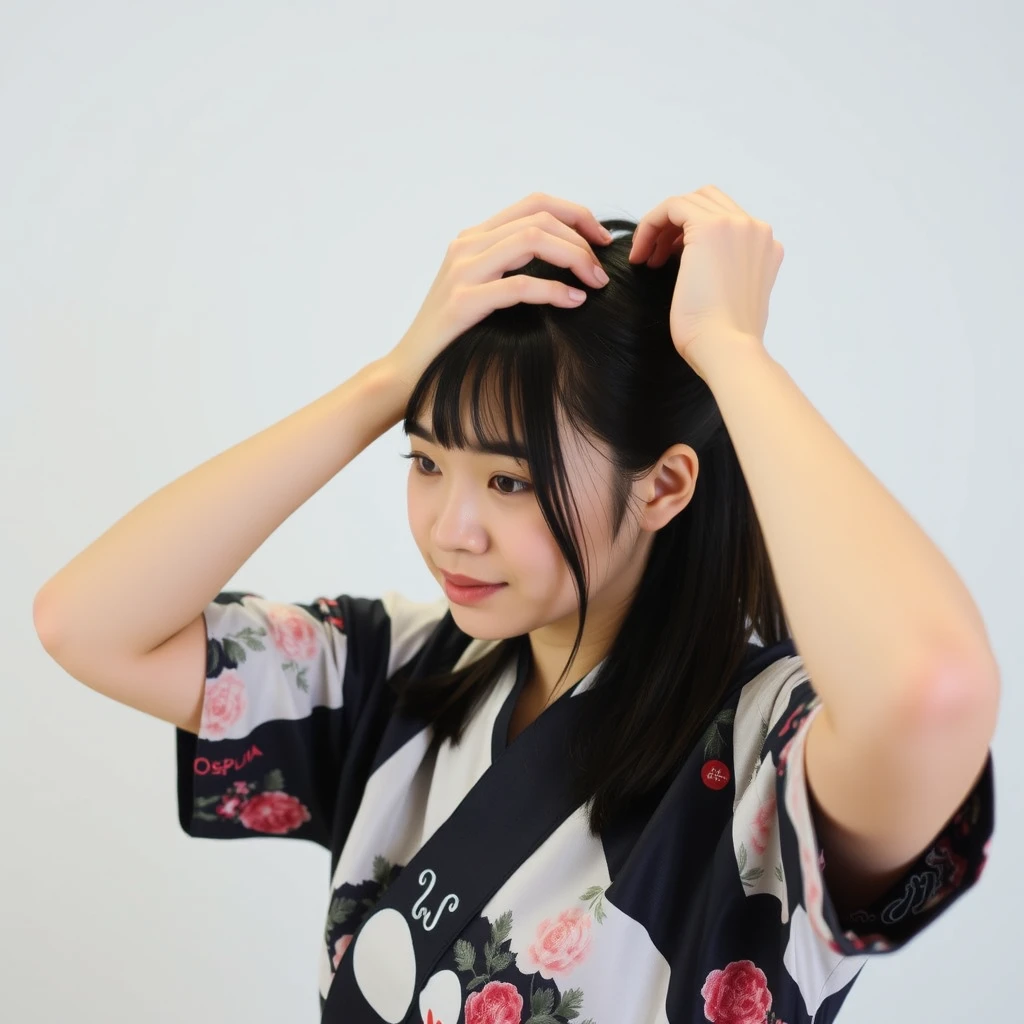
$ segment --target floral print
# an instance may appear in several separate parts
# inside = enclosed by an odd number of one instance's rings
[[[464,1007],[465,1024],[519,1024],[524,1001],[515,985],[505,982],[490,982],[479,992],[471,993],[466,1000]]]
[[[394,865],[384,856],[379,855],[374,857],[372,878],[356,884],[345,883],[333,890],[325,924],[324,939],[335,971],[348,948],[355,932],[364,919],[369,915],[401,871],[401,867]]]
[[[227,821],[261,834],[284,835],[292,832],[311,819],[310,811],[299,799],[285,792],[282,773],[275,769],[267,774],[261,787],[257,784],[236,780],[224,794],[195,798],[193,815],[196,819],[208,821]],[[213,806],[213,813],[206,809]]]
[[[586,957],[590,947],[592,918],[583,908],[574,907],[563,911],[555,918],[544,919],[538,927],[536,941],[528,947],[528,955],[546,978],[556,973],[568,972]]]
[[[265,603],[265,626],[248,625],[239,630],[227,633],[221,638],[207,637],[207,694],[204,701],[202,734],[209,738],[220,738],[225,734],[226,728],[242,717],[245,711],[244,682],[238,674],[229,670],[236,669],[247,660],[247,651],[264,652],[267,648],[262,638],[268,637],[274,651],[285,658],[279,663],[282,670],[294,674],[296,686],[304,693],[310,693],[308,676],[309,664],[317,659],[322,649],[323,637],[316,627],[317,619],[344,633],[344,620],[336,600],[322,597],[309,606]],[[262,601],[258,594],[241,595]]]
[[[785,1024],[771,1012],[772,998],[765,974],[749,959],[729,963],[724,969],[710,971],[700,993],[705,999],[704,1012],[706,1019],[714,1024]]]
[[[231,725],[243,718],[247,709],[246,691],[243,679],[235,672],[225,671],[218,678],[207,680],[201,719],[200,734],[209,739],[218,739],[223,737]]]
[[[832,1019],[865,954],[900,947],[979,878],[989,853],[992,822],[991,768],[940,835],[881,899],[838,920],[825,897],[824,862],[804,788],[802,741],[819,701],[791,650],[718,710],[688,759],[655,804],[600,838],[603,846],[591,857],[591,837],[568,828],[558,839],[558,859],[548,859],[507,891],[527,894],[522,905],[499,894],[493,917],[478,912],[439,959],[407,1019],[426,1024],[587,1024],[656,1019],[717,1024],[808,1024]],[[428,778],[415,775],[424,764],[409,754],[412,731],[386,732],[393,719],[374,700],[384,689],[396,651],[407,661],[431,636],[434,613],[393,595],[384,602],[347,596],[288,606],[242,592],[224,592],[208,608],[206,692],[199,736],[179,732],[178,815],[187,833],[215,838],[266,834],[311,839],[348,863],[366,863],[365,878],[332,888],[319,956],[320,1009],[341,966],[363,922],[374,912],[403,867],[375,850],[409,850],[423,822],[424,799],[445,807],[486,770],[493,752],[490,717],[477,721],[475,738]],[[366,823],[351,816],[365,779],[363,767],[383,777]],[[579,858],[579,874],[570,874],[563,852]],[[617,886],[611,902],[596,881]],[[353,729],[365,709],[370,730]],[[812,957],[802,955],[812,941],[819,951]]]
[[[589,908],[570,907],[540,922],[523,961],[536,963],[539,969],[531,973],[521,970],[517,953],[509,948],[513,919],[511,909],[490,923],[486,917],[479,917],[454,944],[451,954],[457,972],[464,976],[466,998],[463,1011],[466,1024],[561,1024],[579,1018],[583,1001],[583,989],[570,987],[563,992],[552,980],[554,976],[567,974],[586,958],[591,946],[593,922],[601,923],[605,916],[602,904],[604,888],[592,885],[579,897]],[[424,1024],[443,1024],[428,1005],[422,1013]],[[590,1017],[578,1024],[595,1024]]]

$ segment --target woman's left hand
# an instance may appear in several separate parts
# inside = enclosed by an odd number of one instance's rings
[[[716,187],[708,186],[686,195],[669,197],[642,218],[635,232],[629,262],[661,267],[672,253],[682,253],[670,314],[670,331],[677,351],[704,380],[712,360],[728,359],[730,349],[738,345],[761,347],[768,313],[768,300],[784,255],[782,244],[774,240],[771,225],[750,216]]]

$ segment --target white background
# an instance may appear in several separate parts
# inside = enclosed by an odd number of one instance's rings
[[[915,941],[868,964],[839,1017],[847,1022],[1010,1020],[1019,1010],[1022,815],[1020,600],[1022,568],[1021,431],[1021,14],[1014,4],[738,2],[430,4],[16,2],[0,6],[0,416],[5,671],[0,764],[5,783],[0,902],[0,1017],[11,1022],[289,1022],[317,1019],[316,959],[328,894],[328,852],[306,842],[189,840],[177,826],[173,727],[101,696],[71,678],[43,652],[31,622],[35,590],[125,513],[172,479],[319,397],[395,344],[414,316],[454,235],[537,189],[582,203],[599,215],[640,217],[663,198],[714,183],[774,230],[787,252],[773,295],[765,343],[827,419],[945,552],[979,603],[1003,674],[1003,704],[995,742],[997,833],[983,880]],[[280,527],[229,583],[281,600],[309,600],[321,594],[440,596],[407,531],[402,434],[394,427]]]

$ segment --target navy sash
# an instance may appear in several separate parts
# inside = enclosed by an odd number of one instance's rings
[[[589,689],[574,695],[566,692],[525,728],[489,767],[451,815],[413,856],[354,934],[330,986],[322,1013],[321,1024],[420,1024],[419,996],[441,959],[501,885],[577,807],[567,755],[568,743],[583,702],[592,695]],[[391,965],[401,956],[407,961],[410,940],[415,965],[389,985],[387,998],[374,997],[384,1017],[368,1002],[356,979],[355,964],[360,961],[360,941],[368,927],[378,934],[362,955],[369,961],[371,947],[380,959],[379,936],[386,935],[389,941],[387,960]],[[454,663],[452,625],[447,618],[411,671],[417,677],[441,661]],[[764,648],[748,644],[747,657],[729,692],[776,658],[792,652],[787,641],[763,659]],[[515,690],[522,686],[529,643],[524,637]],[[455,647],[464,649],[470,640],[455,627]],[[543,787],[526,784],[530,778],[544,778]]]

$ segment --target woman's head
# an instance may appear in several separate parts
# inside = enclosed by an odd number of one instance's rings
[[[469,636],[502,640],[531,633],[535,647],[562,653],[558,670],[579,678],[597,662],[617,630],[642,575],[655,533],[690,500],[697,474],[697,456],[688,445],[672,444],[645,474],[624,465],[621,452],[624,424],[614,406],[603,403],[596,410],[574,399],[573,378],[582,374],[572,347],[581,337],[551,341],[539,334],[510,347],[485,342],[468,354],[473,361],[465,370],[457,361],[439,364],[435,376],[423,378],[416,405],[406,423],[413,458],[408,480],[408,514],[415,541],[431,573],[443,587],[446,574],[463,575],[502,587],[480,601],[451,600],[454,621]],[[553,365],[540,367],[524,346],[546,349]],[[569,382],[564,390],[551,385],[561,376]]]
[[[527,633],[546,646],[565,648],[564,669],[609,657],[594,685],[598,715],[590,724],[591,740],[609,714],[624,716],[619,733],[653,727],[675,708],[680,716],[670,727],[677,738],[687,715],[711,701],[743,657],[752,628],[769,643],[786,627],[750,498],[714,396],[673,347],[668,318],[680,257],[656,269],[627,262],[634,221],[605,221],[609,230],[628,232],[596,251],[611,281],[576,309],[528,303],[497,310],[453,341],[429,365],[409,399],[404,425],[414,453],[408,488],[410,524],[419,549],[439,584],[445,571],[507,585],[475,605],[451,604],[455,623],[470,636],[507,640],[480,667],[463,670],[407,699],[454,739],[484,679]],[[630,779],[588,774],[604,813],[630,791],[663,777],[667,759],[680,753],[663,724],[664,742],[654,761],[619,751]],[[571,271],[536,260],[514,272],[581,285]]]

